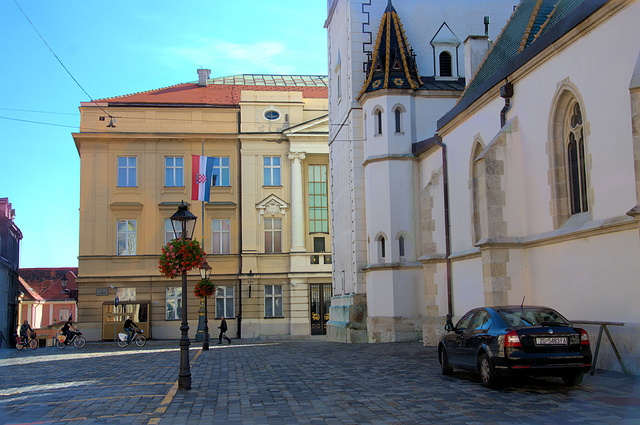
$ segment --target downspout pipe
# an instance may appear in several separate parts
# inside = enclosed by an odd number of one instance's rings
[[[241,331],[242,323],[242,291],[243,251],[242,241],[243,229],[243,221],[242,188],[243,184],[242,175],[242,143],[240,139],[241,129],[241,114],[238,110],[238,131],[237,152],[238,158],[237,163],[238,175],[237,173],[238,191],[238,227],[239,225],[238,234],[238,298],[237,333],[237,339],[241,339],[242,335]]]
[[[514,93],[513,85],[505,80],[505,84],[500,88],[500,96],[505,99],[505,105],[502,109],[500,113],[500,118],[501,128],[505,127],[506,121],[506,116],[507,112],[511,109],[512,105],[511,104],[511,99]]]
[[[436,135],[436,144],[441,147],[442,152],[443,180],[444,204],[445,236],[445,254],[446,268],[447,290],[447,296],[448,312],[447,316],[449,320],[453,315],[452,273],[450,256],[451,255],[450,224],[449,193],[448,173],[447,146],[442,142],[440,137]]]

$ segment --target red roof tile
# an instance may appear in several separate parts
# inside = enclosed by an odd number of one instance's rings
[[[19,270],[20,279],[30,298],[36,298],[40,297],[45,300],[63,300],[69,298],[68,294],[65,294],[64,289],[73,290],[77,290],[77,284],[75,280],[78,272],[78,268],[28,268]],[[62,277],[66,275],[67,279],[66,286],[63,286]]]
[[[111,106],[122,104],[162,104],[230,106],[239,105],[241,93],[244,90],[269,91],[301,91],[304,98],[328,98],[328,89],[324,87],[277,86],[239,85],[213,84],[203,87],[193,83],[186,83],[155,90],[96,100],[99,103],[107,103]],[[82,106],[91,106],[94,102],[83,102]]]

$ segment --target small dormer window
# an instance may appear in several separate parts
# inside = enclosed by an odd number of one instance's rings
[[[442,51],[439,56],[439,62],[440,76],[445,77],[452,77],[452,57],[450,53],[446,51]]]
[[[264,116],[266,120],[270,120],[271,121],[276,120],[280,118],[280,114],[278,111],[274,110],[267,110],[269,111],[265,111]]]

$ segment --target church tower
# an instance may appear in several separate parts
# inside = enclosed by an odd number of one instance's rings
[[[413,50],[408,42],[398,15],[390,0],[382,17],[368,67],[366,81],[358,97],[363,109],[365,202],[366,208],[367,265],[364,270],[367,290],[367,325],[369,340],[376,342],[406,341],[419,339],[422,332],[422,318],[425,308],[424,303],[421,267],[416,255],[419,235],[416,231],[415,202],[415,158],[412,152],[412,145],[415,140],[415,127],[411,124],[415,117],[415,94],[422,86]]]

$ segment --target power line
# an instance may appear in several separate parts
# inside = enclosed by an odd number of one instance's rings
[[[0,116],[0,119],[4,119],[14,121],[36,124],[54,126],[61,127],[74,128],[74,129],[79,127],[77,126],[63,125],[59,124],[49,123],[30,120],[26,120],[22,119]]]
[[[0,110],[10,111],[14,112],[18,112],[39,113],[49,114],[64,115],[77,116],[80,114],[78,113],[70,113],[58,112],[46,111],[30,110],[22,109],[8,108],[4,108],[0,107]]]
[[[71,73],[68,69],[63,63],[44,38],[40,33],[32,22],[18,3],[17,0],[14,0],[14,2],[21,12],[26,19],[41,39],[52,54],[67,73],[92,102],[96,104],[105,114],[112,118],[112,116],[99,105],[95,101],[82,86]]]

